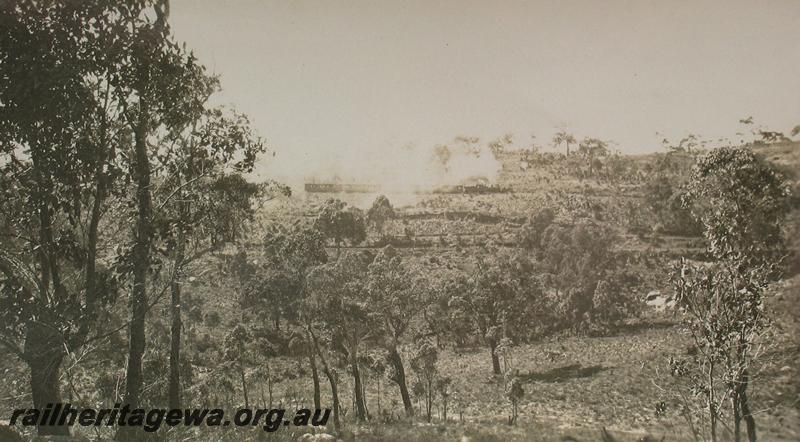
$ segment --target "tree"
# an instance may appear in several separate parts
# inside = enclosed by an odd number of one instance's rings
[[[348,363],[354,382],[354,392],[357,419],[362,420],[367,418],[364,402],[361,376],[359,366],[359,353],[364,339],[369,333],[366,286],[367,267],[370,261],[369,257],[362,253],[351,252],[343,254],[336,260],[312,269],[307,276],[307,288],[309,292],[309,310],[314,312],[318,324],[330,336],[332,349],[341,354]],[[324,368],[327,364],[322,353],[318,351]],[[314,323],[309,328],[313,336]]]
[[[444,377],[440,377],[436,380],[435,389],[436,394],[438,394],[441,399],[442,420],[447,423],[448,417],[448,409],[450,397],[452,395],[451,388],[453,383],[452,378],[446,376]]]
[[[426,418],[427,422],[431,422],[431,412],[436,392],[436,383],[439,377],[439,373],[436,364],[438,360],[438,349],[429,341],[425,340],[418,344],[416,353],[411,361],[411,367],[417,375],[419,380],[418,389],[425,399],[426,411]]]
[[[785,249],[781,226],[789,207],[789,192],[787,183],[775,169],[746,149],[722,147],[714,150],[699,160],[693,171],[684,200],[702,224],[710,253],[716,261],[706,264],[691,264],[684,260],[671,271],[671,279],[676,297],[676,305],[680,307],[697,349],[695,354],[690,360],[670,359],[673,375],[688,379],[692,389],[704,398],[711,439],[717,441],[717,423],[725,416],[722,411],[726,400],[730,401],[734,440],[741,440],[740,421],[745,420],[748,440],[756,441],[756,426],[746,392],[752,381],[751,371],[762,356],[761,347],[767,340],[770,322],[762,303],[766,285],[780,273],[780,263]]]
[[[566,155],[569,156],[570,154],[570,144],[574,144],[577,142],[574,136],[564,131],[560,131],[554,135],[552,142],[553,142],[554,147],[559,147],[562,143],[566,144]]]
[[[268,401],[263,398],[263,386],[261,390],[263,405],[272,409],[273,403],[273,384],[275,378],[270,360],[273,357],[277,355],[277,348],[270,339],[271,331],[264,327],[256,327],[253,331],[253,344],[256,355],[259,356],[258,361],[258,366],[255,373],[266,378],[268,394]],[[307,349],[302,350],[307,352]],[[320,407],[315,408],[320,410]]]
[[[328,199],[321,209],[315,221],[315,227],[328,238],[333,240],[337,250],[337,255],[340,251],[341,245],[344,241],[348,241],[352,244],[357,244],[363,241],[366,237],[366,233],[365,220],[362,211],[354,207],[348,205],[342,201],[337,199]]]
[[[594,176],[595,172],[599,169],[598,164],[598,159],[607,155],[608,153],[608,143],[596,138],[585,137],[579,144],[579,152],[588,164],[590,176]]]
[[[133,148],[127,155],[131,160],[130,179],[135,185],[135,193],[132,197],[134,225],[132,236],[133,246],[129,259],[132,282],[130,302],[129,349],[124,402],[131,407],[139,407],[142,382],[142,359],[145,348],[145,319],[150,306],[147,294],[149,275],[153,261],[152,249],[154,240],[153,201],[154,166],[159,155],[169,154],[169,146],[159,142],[158,135],[179,132],[198,118],[208,97],[216,89],[216,79],[206,74],[204,67],[198,63],[194,55],[174,42],[167,24],[168,7],[165,1],[156,1],[117,6],[112,12],[120,24],[111,28],[120,30],[120,39],[114,41],[114,47],[110,48],[114,70],[111,81],[115,95],[121,103],[120,110],[124,121],[133,136]],[[133,439],[136,429],[132,427],[120,427],[116,436],[123,440]]]
[[[379,195],[368,210],[366,214],[366,219],[368,223],[376,228],[379,233],[382,233],[385,222],[394,218],[395,217],[395,213],[390,201],[385,195]]]
[[[97,311],[113,300],[117,285],[112,268],[100,264],[108,237],[100,228],[109,212],[108,197],[116,190],[115,183],[127,166],[119,155],[130,139],[120,112],[127,102],[115,93],[116,64],[112,55],[120,33],[114,6],[103,2],[78,2],[59,4],[13,1],[0,8],[3,31],[0,42],[0,124],[0,205],[1,209],[0,272],[2,343],[30,368],[32,404],[37,408],[61,401],[59,381],[61,363],[66,354],[79,350],[90,338]],[[68,426],[38,426],[39,435],[69,435]]]
[[[147,299],[149,274],[162,264],[153,256],[161,204],[154,206],[154,184],[172,184],[162,173],[175,157],[192,149],[211,147],[212,157],[189,162],[188,168],[219,162],[222,155],[231,164],[251,163],[257,150],[240,150],[237,136],[247,133],[228,130],[241,122],[226,126],[195,124],[205,113],[205,101],[218,85],[191,53],[173,42],[166,20],[169,11],[165,1],[155,0],[130,4],[100,1],[63,4],[17,2],[2,9],[2,19],[10,33],[2,41],[3,76],[14,86],[3,89],[3,153],[10,156],[9,178],[28,162],[34,165],[29,183],[39,182],[35,203],[42,246],[38,248],[43,293],[46,301],[31,309],[39,316],[49,316],[48,333],[38,333],[34,325],[25,344],[42,356],[33,365],[43,365],[45,371],[34,375],[35,403],[46,397],[46,402],[58,402],[58,368],[65,352],[85,341],[98,306],[99,290],[113,294],[110,272],[97,266],[98,244],[102,237],[104,204],[109,196],[132,202],[129,212],[114,215],[131,217],[133,248],[123,245],[114,263],[118,281],[124,281],[132,274],[130,333],[125,402],[134,407],[140,403],[146,313],[158,299]],[[191,127],[219,135],[196,143],[176,143]],[[19,258],[4,255],[4,274],[17,273]],[[175,195],[188,190],[187,174],[179,174]],[[21,286],[17,281],[35,282],[27,276],[12,275],[16,294]],[[74,284],[73,272],[82,273],[84,284]],[[13,321],[17,325],[25,324],[24,314]],[[50,430],[58,434],[68,433],[64,427]],[[122,429],[119,436],[126,439],[131,433]],[[136,192],[126,194],[132,181]],[[186,228],[172,229],[184,236]],[[244,151],[244,160],[232,159]],[[117,179],[124,180],[124,186],[115,186]],[[60,313],[49,315],[54,306]],[[67,324],[55,325],[69,317]]]
[[[451,300],[462,295],[468,290],[468,281],[464,272],[448,263],[442,263],[437,259],[431,259],[426,264],[425,272],[419,272],[419,284],[423,284],[427,295],[422,313],[422,320],[417,334],[435,337],[436,346],[442,348],[445,340],[452,340],[456,346],[463,346],[466,340],[473,332],[472,327],[464,311],[450,309]]]
[[[334,428],[338,430],[340,425],[340,402],[338,394],[338,374],[328,362],[328,360],[323,349],[323,343],[314,330],[314,325],[309,321],[307,324],[306,329],[315,352],[319,356],[323,371],[327,378],[331,387],[331,391],[334,420]]]
[[[311,369],[314,392],[315,408],[319,409],[320,401],[319,377],[317,368],[316,353],[308,328],[311,324],[312,316],[303,313],[307,304],[307,292],[306,275],[313,267],[326,263],[328,259],[323,235],[315,229],[297,223],[287,227],[276,225],[269,226],[263,238],[263,259],[257,264],[248,266],[241,276],[244,280],[242,284],[243,289],[240,295],[240,303],[243,308],[249,308],[262,315],[271,318],[276,330],[280,329],[281,317],[295,324],[295,329],[291,332],[290,347],[294,353],[307,358]]]
[[[553,209],[547,207],[538,209],[531,215],[526,223],[520,231],[518,239],[522,246],[528,249],[538,250],[541,246],[542,238],[546,230],[555,220],[555,213]]]
[[[229,331],[224,340],[224,360],[233,366],[238,373],[240,377],[242,388],[244,404],[244,408],[249,408],[249,401],[246,377],[246,367],[251,362],[249,345],[253,340],[252,333],[240,323]]]
[[[524,390],[522,386],[522,380],[518,377],[514,376],[507,384],[505,394],[512,406],[512,413],[508,421],[510,425],[515,425],[518,417],[519,402],[524,396]]]
[[[164,251],[173,260],[170,288],[171,334],[169,402],[171,408],[181,408],[180,391],[181,295],[181,280],[185,269],[195,260],[227,241],[235,240],[239,235],[243,224],[253,217],[253,202],[262,189],[257,185],[246,181],[239,173],[251,171],[257,155],[265,150],[262,140],[252,134],[245,116],[235,113],[227,114],[221,109],[208,109],[201,112],[191,125],[166,136],[162,142],[170,144],[170,149],[163,155],[156,155],[156,167],[164,196],[155,209],[155,223]]]
[[[759,130],[758,135],[762,144],[768,144],[792,141],[787,137],[781,132],[765,130]]]
[[[781,228],[782,222],[789,210],[790,188],[784,177],[772,166],[748,149],[721,147],[712,151],[698,161],[694,168],[683,199],[684,203],[703,226],[704,235],[709,242],[710,251],[718,260],[743,259],[754,264],[774,262],[786,254]]]
[[[316,360],[316,352],[311,338],[305,330],[292,335],[289,342],[289,346],[290,352],[301,357],[307,358],[311,369],[312,375],[313,397],[315,409],[321,409],[321,399],[320,382]]]
[[[421,284],[415,284],[415,275],[391,246],[387,246],[378,253],[368,268],[367,285],[367,306],[375,338],[386,351],[389,364],[392,368],[391,378],[399,387],[406,415],[413,416],[413,408],[408,389],[404,365],[399,350],[400,342],[408,332],[412,322],[425,306],[424,292],[426,288]]]
[[[660,173],[650,179],[644,186],[644,203],[655,218],[654,226],[657,231],[688,236],[695,236],[701,234],[702,226],[693,217],[690,210],[683,204],[681,187],[683,184],[680,179],[673,174],[665,173]]]
[[[514,368],[513,351],[514,353],[514,344],[512,340],[504,336],[498,343],[496,351],[498,355],[502,358],[503,364],[503,372],[508,373],[512,372]]]
[[[498,375],[502,373],[497,347],[501,339],[516,329],[521,319],[525,317],[524,310],[527,301],[521,278],[526,272],[520,268],[524,261],[521,257],[513,256],[487,254],[488,256],[477,261],[472,276],[467,278],[466,284],[467,290],[453,295],[450,301],[451,314],[461,316],[471,324],[480,341],[490,349],[493,374]]]
[[[280,329],[280,319],[297,320],[298,311],[306,295],[305,280],[306,273],[313,267],[327,262],[328,258],[325,249],[325,237],[317,230],[297,223],[287,227],[275,224],[268,226],[262,240],[263,246],[262,259],[252,267],[252,272],[245,275],[244,287],[240,299],[241,306],[252,308],[257,312],[271,318],[276,330]]]
[[[536,255],[538,259],[538,270],[543,284],[551,298],[550,302],[561,327],[569,327],[578,330],[588,325],[593,305],[593,298],[599,282],[606,278],[609,271],[614,268],[616,260],[612,249],[616,236],[609,228],[586,221],[582,221],[572,225],[560,225],[554,224],[547,228],[541,241],[541,249]]]
[[[607,273],[605,277],[597,282],[592,298],[591,318],[594,326],[599,328],[600,332],[608,331],[619,323],[622,319],[635,315],[637,312],[634,294],[641,284],[637,274],[623,269],[614,269]]]
[[[751,382],[750,374],[763,354],[763,347],[769,339],[768,330],[769,320],[763,307],[763,295],[767,285],[768,274],[774,270],[764,265],[754,267],[733,262],[696,265],[683,261],[672,270],[671,281],[675,292],[676,306],[680,308],[696,349],[692,355],[684,359],[670,358],[671,373],[688,383],[690,391],[703,399],[711,441],[719,440],[718,423],[728,414],[732,419],[733,439],[737,441],[741,439],[740,422],[745,420],[749,441],[756,441],[756,425],[751,410],[747,392]],[[724,413],[725,401],[730,401],[731,414]]]
[[[676,154],[685,153],[690,154],[698,148],[705,146],[705,141],[702,141],[701,137],[695,134],[689,134],[681,139],[676,144],[665,137],[662,141],[662,144],[670,154]]]

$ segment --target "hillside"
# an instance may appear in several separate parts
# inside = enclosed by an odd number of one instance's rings
[[[461,437],[471,440],[600,440],[604,428],[615,440],[693,440],[684,420],[667,363],[670,356],[686,354],[689,342],[677,316],[644,308],[642,316],[628,320],[615,335],[600,337],[561,334],[515,348],[514,365],[524,383],[525,397],[520,406],[520,419],[517,427],[500,426],[509,412],[501,380],[491,375],[487,350],[479,347],[449,348],[440,354],[439,371],[454,380],[447,424],[441,423],[441,408],[433,425],[419,424],[413,435],[402,424],[397,388],[388,380],[366,377],[366,403],[381,423],[350,427],[349,434],[357,440],[450,440]],[[704,247],[699,237],[662,234],[653,231],[643,235],[630,231],[630,208],[641,208],[647,181],[645,170],[657,162],[664,154],[641,155],[628,158],[643,173],[616,181],[566,176],[567,166],[546,164],[521,170],[517,153],[504,156],[497,184],[509,188],[507,192],[472,194],[389,195],[390,200],[397,200],[396,217],[384,226],[381,237],[374,231],[361,248],[379,248],[388,241],[416,260],[432,256],[457,261],[481,253],[489,242],[509,248],[519,248],[518,236],[532,211],[544,206],[555,207],[560,221],[584,218],[612,227],[621,239],[614,247],[633,256],[642,256],[635,269],[645,277],[638,293],[643,297],[649,290],[665,290],[664,266],[675,257],[691,255]],[[761,372],[764,379],[752,396],[760,411],[758,421],[763,440],[788,441],[800,438],[800,419],[797,378],[800,373],[800,309],[800,275],[775,286],[767,303],[777,318],[778,331],[772,356]],[[299,218],[309,222],[326,198],[335,197],[366,209],[376,194],[337,194],[315,193],[296,196],[267,208],[262,222]],[[790,172],[800,170],[800,143],[753,148],[757,153]],[[276,384],[275,395],[303,403],[312,394],[303,376]],[[306,370],[291,359],[278,359],[283,371]],[[344,390],[352,389],[351,381],[342,379]],[[665,411],[657,409],[660,402],[669,404]]]
[[[646,207],[648,184],[664,154],[623,157],[624,174],[588,177],[578,161],[544,157],[521,169],[519,152],[503,154],[497,184],[507,191],[487,193],[388,194],[396,215],[379,230],[371,229],[364,243],[344,248],[373,251],[390,243],[412,262],[425,268],[433,260],[461,265],[495,247],[516,251],[531,214],[543,207],[554,208],[557,224],[569,225],[577,219],[607,227],[615,233],[614,251],[626,255],[626,267],[641,278],[630,298],[638,313],[626,318],[614,332],[599,336],[563,331],[513,347],[513,364],[524,390],[516,426],[506,425],[510,405],[504,394],[503,376],[492,376],[489,350],[471,341],[459,346],[449,344],[440,352],[436,366],[442,376],[452,379],[446,421],[441,401],[436,403],[431,424],[420,417],[411,425],[404,418],[396,384],[376,372],[364,369],[365,401],[373,419],[367,424],[354,422],[353,383],[342,366],[339,381],[346,429],[338,435],[344,440],[419,440],[522,441],[601,440],[605,435],[619,441],[692,440],[668,365],[669,356],[686,354],[690,346],[678,314],[662,312],[643,305],[644,295],[653,290],[666,291],[665,269],[676,257],[697,255],[705,247],[699,236],[672,234],[657,226],[661,220]],[[269,324],[268,320],[248,308],[242,309],[239,284],[229,267],[239,248],[230,246],[199,261],[188,270],[184,287],[185,351],[192,356],[187,367],[187,396],[201,404],[235,406],[242,391],[238,383],[223,376],[223,339],[239,323]],[[800,374],[800,275],[772,286],[767,304],[776,317],[776,332],[767,362],[759,371],[760,381],[752,394],[762,441],[791,441],[800,439],[800,387],[796,380]],[[312,393],[307,365],[295,355],[282,350],[265,364],[255,364],[246,370],[252,402],[260,406],[297,407],[311,403]],[[257,243],[268,224],[311,223],[326,199],[334,197],[367,210],[376,193],[299,193],[271,201],[262,206],[245,247],[248,260],[260,261],[264,248]],[[75,385],[93,385],[110,395],[118,394],[122,371],[106,371],[112,348],[124,345],[125,335],[117,331],[66,371]],[[152,312],[149,329],[153,331],[145,368],[156,374],[165,357],[163,344],[168,336],[169,309],[163,301]],[[8,409],[26,401],[26,374],[23,366],[7,358],[0,365],[8,381],[0,389],[0,409]],[[754,151],[781,167],[795,181],[800,167],[800,143],[754,147]],[[263,434],[260,430],[232,429],[216,440],[258,439]],[[74,403],[101,404],[99,392],[84,398],[72,387],[66,392]],[[206,440],[209,434],[176,427],[174,438]],[[148,391],[159,397],[167,381],[163,374],[154,376]],[[296,440],[304,431],[289,429],[272,435],[271,440]],[[110,322],[124,322],[124,310],[120,307],[103,315]],[[289,346],[281,330],[273,330],[273,341],[280,349]],[[417,349],[410,340],[401,346],[402,357],[409,359]],[[415,394],[414,405],[418,417],[424,413],[424,400]],[[329,389],[323,383],[322,404],[331,404]],[[797,231],[797,211],[788,229]],[[631,221],[642,216],[646,229]],[[114,363],[123,366],[124,360],[116,356]],[[340,252],[330,246],[331,257]]]

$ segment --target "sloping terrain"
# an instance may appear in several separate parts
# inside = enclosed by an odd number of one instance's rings
[[[504,395],[503,377],[492,377],[488,348],[448,348],[440,353],[437,368],[453,381],[445,423],[441,401],[436,401],[431,425],[422,418],[410,423],[403,418],[399,392],[391,382],[365,369],[366,401],[374,420],[365,425],[349,422],[343,440],[464,440],[621,441],[694,440],[675,397],[675,381],[668,375],[668,357],[687,353],[688,343],[676,315],[646,310],[642,317],[631,320],[613,336],[593,337],[562,334],[513,348],[511,369],[518,370],[524,392],[517,426],[506,425],[511,406]],[[636,270],[647,276],[641,295],[652,289],[663,289],[664,262],[672,258],[693,253],[702,248],[699,238],[664,235],[637,235],[629,230],[628,216],[642,201],[642,179],[636,177],[620,182],[574,178],[555,164],[520,169],[519,159],[510,154],[503,159],[499,182],[510,192],[389,195],[398,215],[358,248],[380,248],[381,235],[392,237],[407,256],[458,260],[473,255],[489,242],[517,248],[519,231],[533,211],[541,207],[554,207],[561,222],[583,216],[612,227],[620,237],[615,247],[643,257]],[[752,399],[762,441],[800,441],[800,281],[798,275],[774,286],[766,303],[776,318],[776,334],[770,356],[753,386]],[[185,335],[191,342],[185,353],[194,355],[193,394],[216,381],[216,363],[225,333],[243,318],[235,283],[225,266],[231,250],[208,256],[187,275]],[[272,406],[293,407],[311,403],[312,393],[307,364],[295,357],[279,356],[270,360]],[[298,194],[269,202],[258,215],[259,223],[310,222],[325,198],[336,197],[366,209],[376,194]],[[14,358],[0,361],[6,381],[0,388],[0,410],[27,402],[27,372]],[[755,151],[781,167],[793,181],[800,170],[800,143],[754,147]],[[222,432],[176,429],[178,440],[258,440],[264,437],[261,430],[232,429]],[[71,371],[70,381],[101,385],[95,370],[107,368],[109,362],[100,355],[91,355]],[[247,372],[255,405],[268,407],[270,394],[263,367],[251,367]],[[352,380],[342,373],[340,379],[345,419],[352,416]],[[153,309],[151,330],[167,333],[168,308]],[[209,401],[236,401],[241,394],[239,385],[229,385],[227,398],[204,398]],[[302,432],[287,429],[272,435],[270,440],[296,440]],[[635,164],[646,165],[655,159],[655,155],[630,157]],[[73,388],[65,391],[71,400],[93,403],[97,397],[72,397]],[[322,381],[322,404],[331,404],[328,386]],[[795,212],[787,231],[798,232],[799,218]],[[424,402],[415,397],[416,415],[424,414]],[[406,357],[414,350],[409,342],[401,349]],[[115,372],[103,379],[113,384]],[[162,387],[154,380],[153,391]]]

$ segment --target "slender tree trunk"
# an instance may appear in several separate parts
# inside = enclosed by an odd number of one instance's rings
[[[354,381],[354,393],[356,405],[356,418],[359,420],[366,420],[366,414],[364,402],[361,378],[355,352],[351,364],[351,369]]]
[[[181,288],[178,281],[174,280],[171,283],[171,344],[169,366],[169,372],[168,401],[171,409],[181,409],[181,404],[180,358],[182,321],[181,316]],[[182,259],[182,255],[179,259]]]
[[[26,361],[30,369],[30,384],[32,395],[33,407],[42,410],[49,404],[56,404],[62,402],[59,380],[60,368],[64,355],[64,350],[60,343],[60,333],[46,325],[35,323],[29,326],[26,335],[24,352]],[[64,425],[38,425],[37,430],[38,436],[70,436],[69,427]]]
[[[30,386],[34,407],[44,409],[48,403],[55,404],[62,401],[59,382],[60,368],[65,352],[63,337],[58,329],[53,326],[44,317],[39,317],[27,325],[23,355],[24,360],[30,368]],[[32,172],[39,189],[32,195],[38,214],[39,223],[38,230],[39,242],[36,253],[40,267],[40,278],[38,283],[34,282],[28,288],[32,297],[37,295],[42,298],[44,303],[48,303],[47,297],[53,297],[57,300],[66,300],[67,295],[60,279],[57,256],[52,249],[54,245],[50,207],[47,202],[52,184],[42,173],[42,150],[33,147],[30,154],[33,162]],[[37,432],[40,436],[56,435],[69,436],[69,427],[63,426],[38,425]],[[0,260],[14,267],[16,263],[12,261]],[[33,281],[24,281],[25,285]],[[3,272],[9,274],[9,270]],[[50,290],[52,280],[52,292]]]
[[[330,384],[333,404],[334,429],[338,431],[340,427],[340,421],[339,416],[340,406],[336,380],[334,374],[331,370],[320,348],[315,335],[311,330],[311,326],[307,326],[307,330],[311,338],[314,349],[320,358],[320,361],[323,367],[323,371],[327,378]]]
[[[249,408],[248,392],[246,382],[244,365],[240,362],[240,375],[242,384],[243,392],[243,396],[245,404],[245,408]]]
[[[328,378],[331,389],[332,399],[333,403],[334,419],[334,428],[338,431],[340,424],[339,415],[340,405],[336,381],[334,376],[330,369],[324,361],[323,363],[324,368],[323,370],[327,378]]]
[[[426,419],[429,424],[431,421],[431,414],[433,398],[432,383],[429,379],[428,383],[426,397]]]
[[[96,317],[96,301],[97,297],[96,270],[97,249],[99,224],[103,213],[102,208],[105,201],[109,179],[105,174],[104,170],[106,159],[110,152],[107,142],[100,151],[95,176],[96,187],[87,236],[87,244],[86,251],[87,255],[85,279],[85,314],[77,332],[72,336],[71,348],[76,348],[82,345]],[[102,132],[105,139],[106,127],[105,113],[103,116]]]
[[[738,392],[734,391],[731,397],[731,402],[733,415],[734,425],[733,429],[734,439],[735,442],[741,442],[741,432],[740,425],[741,421],[740,404],[740,399],[738,396]]]
[[[404,366],[400,355],[396,346],[392,346],[389,350],[388,358],[395,371],[395,381],[398,385],[406,414],[409,418],[414,415],[414,410],[408,389]]]
[[[131,316],[129,328],[129,351],[128,366],[126,376],[126,391],[124,401],[131,409],[138,408],[140,401],[140,394],[142,383],[142,360],[145,349],[145,318],[148,309],[146,295],[147,274],[150,266],[151,222],[150,166],[148,157],[146,136],[148,132],[145,120],[146,116],[140,116],[141,120],[135,130],[135,173],[137,185],[137,217],[134,248],[133,253],[133,286],[130,302]],[[117,433],[117,438],[124,441],[135,440],[137,427],[121,426]],[[145,105],[140,102],[140,113],[147,115]]]
[[[271,373],[271,369],[269,365],[266,365],[267,371],[267,381],[269,402],[269,408],[272,408],[273,400],[273,383]]]
[[[171,282],[171,342],[169,366],[168,401],[170,408],[175,409],[181,409],[180,353],[181,347],[182,316],[181,309],[181,287],[179,281],[182,275],[182,269],[184,265],[186,241],[186,239],[183,229],[179,228],[177,235],[177,241],[174,259],[175,270]],[[186,203],[180,202],[180,213],[185,217],[189,216],[188,211],[189,209]],[[177,184],[182,186],[180,179]]]
[[[709,391],[708,402],[708,407],[710,427],[710,432],[711,442],[717,442],[717,436],[716,432],[717,422],[717,411],[715,406],[714,383],[714,363],[712,362],[709,369],[708,376],[708,387]]]
[[[713,409],[713,405],[709,404],[710,418],[710,424],[711,438],[711,442],[717,442],[716,427],[716,417],[712,415],[714,413]]]
[[[367,379],[366,377],[362,379],[361,387],[363,402],[365,411],[365,415],[367,420],[371,420],[371,416],[367,400],[366,389]]]
[[[383,415],[383,411],[381,402],[382,390],[382,380],[381,376],[378,376],[377,381],[377,405],[378,415],[379,417]]]
[[[314,405],[315,409],[321,409],[321,402],[320,381],[314,353],[313,351],[309,353],[308,357],[311,368],[313,385],[314,391]]]
[[[746,392],[749,381],[748,374],[745,370],[743,374],[743,379],[740,385],[739,397],[742,417],[745,421],[747,432],[749,442],[756,442],[757,438],[755,421],[750,410],[748,397]]]
[[[512,403],[512,412],[511,425],[515,425],[516,423],[517,418],[518,414],[518,405],[516,401]]]
[[[264,391],[263,384],[261,383],[259,383],[259,390],[260,396],[262,400],[262,405],[264,408],[268,408],[267,401],[264,395]],[[268,407],[271,408],[271,405]]]
[[[497,375],[501,374],[501,368],[500,364],[499,357],[496,351],[497,344],[494,340],[490,340],[489,343],[490,350],[492,362],[493,374]]]

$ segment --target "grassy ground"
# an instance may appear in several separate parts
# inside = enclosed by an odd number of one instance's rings
[[[511,407],[503,395],[503,378],[491,376],[488,350],[481,348],[443,351],[437,368],[454,380],[447,421],[443,421],[441,407],[434,408],[432,423],[424,422],[424,406],[415,400],[417,417],[414,422],[404,420],[397,390],[386,380],[367,379],[367,403],[374,420],[364,425],[352,421],[351,387],[344,378],[341,387],[346,415],[345,428],[338,436],[343,440],[376,441],[382,440],[415,441],[583,441],[609,440],[624,441],[694,440],[670,391],[675,385],[665,370],[668,356],[685,354],[689,341],[671,316],[655,316],[622,329],[617,335],[608,337],[556,337],[537,343],[520,346],[515,350],[513,366],[524,380],[525,395],[521,403],[519,420],[514,427],[506,424]],[[763,380],[753,386],[752,396],[761,441],[800,441],[800,415],[797,384],[799,354],[796,339],[799,277],[780,287],[780,298],[772,297],[773,308],[783,309],[778,322],[783,332],[777,337],[776,352],[783,354],[766,369]],[[289,392],[302,402],[311,396],[307,378],[276,384],[276,400],[286,405]],[[266,436],[256,431],[204,432],[197,436],[211,440],[259,439]],[[303,433],[283,429],[269,436],[269,440],[297,440]],[[667,412],[657,417],[656,404],[667,401]],[[323,403],[329,403],[327,385],[323,383]]]

